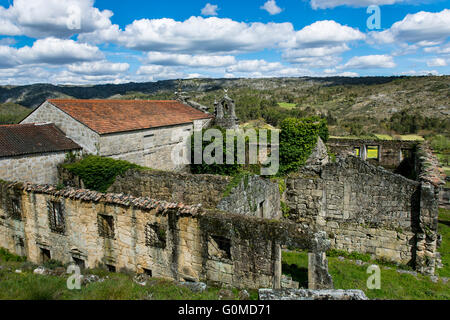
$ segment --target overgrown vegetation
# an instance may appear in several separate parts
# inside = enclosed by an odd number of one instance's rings
[[[290,118],[286,119],[281,123],[280,142],[280,167],[279,174],[283,175],[296,170],[304,164],[310,155],[317,143],[318,135],[326,142],[328,139],[328,130],[326,121],[315,117],[310,118]]]
[[[72,173],[80,177],[85,184],[86,188],[102,192],[106,192],[109,187],[113,184],[117,176],[124,174],[127,170],[141,167],[135,164],[126,161],[91,155],[89,155],[79,161],[72,163],[63,164],[63,167]]]

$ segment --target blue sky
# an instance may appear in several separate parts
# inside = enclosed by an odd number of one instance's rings
[[[106,0],[0,0],[0,84],[25,84],[39,82],[48,82],[58,84],[82,84],[140,82],[182,78],[217,77],[344,76],[450,74],[450,0],[222,0],[158,1],[130,0],[126,1]],[[367,21],[372,14],[367,13],[368,5],[377,5],[380,13],[380,28],[369,28]]]

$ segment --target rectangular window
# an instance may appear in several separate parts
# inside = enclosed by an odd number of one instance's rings
[[[50,250],[44,248],[40,248],[40,253],[41,263],[45,263],[51,260],[51,255]]]
[[[98,214],[98,230],[99,236],[106,238],[113,239],[115,238],[114,225],[114,218],[115,217],[106,215],[100,214]]]
[[[115,273],[116,271],[116,267],[113,265],[109,265],[107,264],[106,266],[109,272]]]
[[[259,202],[258,209],[259,218],[264,218],[264,212],[265,200],[261,202],[260,204]]]
[[[148,277],[152,277],[152,270],[148,269],[143,268],[145,269],[143,269],[145,275],[150,276]]]
[[[65,222],[63,206],[62,206],[61,202],[53,201],[49,201],[47,204],[48,208],[49,222],[51,231],[56,233],[63,234],[65,233]]]
[[[22,219],[21,208],[20,200],[18,199],[11,199],[11,218],[15,220],[20,220]]]
[[[74,262],[80,269],[80,270],[84,270],[85,268],[85,261],[82,259],[76,257],[72,257],[72,258]]]
[[[227,238],[220,236],[211,236],[209,241],[208,248],[208,252],[209,256],[221,259],[231,260],[231,240]]]
[[[374,159],[378,160],[379,158],[379,146],[367,146],[367,159]]]
[[[157,224],[147,224],[146,227],[145,232],[146,242],[146,246],[159,248],[164,249],[166,248],[166,228]]]
[[[357,157],[361,157],[361,148],[359,147],[355,147],[354,150],[354,155]]]

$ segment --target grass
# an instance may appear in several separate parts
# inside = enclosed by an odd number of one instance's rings
[[[341,261],[335,257],[329,257],[329,271],[333,279],[335,289],[361,289],[371,299],[402,300],[446,300],[450,299],[450,284],[444,284],[443,282],[433,283],[430,278],[419,274],[417,278],[409,274],[399,274],[394,267],[381,267],[381,290],[371,290],[367,289],[367,280],[369,276],[367,269],[368,265],[364,266],[359,266],[348,260]],[[306,287],[307,283],[307,276],[308,258],[306,252],[283,252],[283,273],[290,275],[294,280],[299,282],[302,287]]]
[[[410,135],[402,135],[400,136],[400,140],[407,141],[424,141],[424,138],[422,136],[413,134],[408,134]]]
[[[94,269],[85,271],[84,274],[92,274],[106,279],[102,282],[92,283],[86,286],[82,286],[81,290],[67,290],[67,283],[68,275],[58,276],[52,276],[34,275],[33,270],[38,266],[0,248],[0,300],[218,300],[220,288],[214,287],[209,287],[203,293],[195,293],[171,280],[156,278],[150,278],[146,286],[140,286],[133,281],[133,273],[111,273],[103,269]],[[256,290],[247,290],[250,294],[250,299],[255,300],[259,297]],[[61,263],[52,262],[46,267],[53,268],[60,267]],[[234,299],[238,299],[239,290],[233,288]],[[19,269],[22,273],[15,273]]]
[[[399,274],[395,265],[380,261],[371,261],[370,255],[355,253],[349,253],[337,250],[332,250],[327,253],[329,264],[329,271],[333,278],[335,289],[361,289],[371,299],[406,300],[450,300],[450,283],[444,284],[441,280],[437,283],[433,283],[428,276],[419,274],[415,277],[409,274]],[[283,273],[292,276],[293,280],[298,281],[302,287],[307,287],[307,276],[308,260],[307,253],[294,251],[283,252]],[[439,249],[444,267],[437,270],[436,274],[441,277],[450,277],[450,210],[440,209],[439,216],[439,232],[442,236],[442,243]],[[381,290],[371,290],[367,289],[366,281],[370,275],[366,273],[368,265],[364,266],[359,266],[349,260],[338,260],[339,256],[354,260],[360,260],[366,262],[370,262],[377,264],[381,267]],[[405,268],[405,265],[398,268]]]
[[[278,105],[280,107],[286,109],[292,109],[296,107],[296,104],[294,103],[279,102]]]
[[[442,236],[442,243],[439,249],[442,258],[442,262],[444,266],[442,269],[438,269],[437,274],[442,277],[450,277],[450,210],[441,208],[439,210],[439,220],[438,231]]]

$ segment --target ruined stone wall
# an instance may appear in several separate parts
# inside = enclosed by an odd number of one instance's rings
[[[419,142],[413,141],[387,140],[354,139],[346,139],[330,138],[327,143],[327,145],[331,152],[341,156],[355,155],[355,148],[359,148],[360,152],[360,156],[363,160],[367,160],[367,146],[379,146],[379,160],[371,159],[368,160],[375,164],[381,165],[389,169],[396,169],[405,159],[405,151],[410,150],[411,152],[418,143]]]
[[[154,198],[190,204],[195,204],[199,203],[206,208],[217,208],[231,213],[240,214],[263,218],[274,219],[280,217],[280,197],[278,184],[258,176],[246,175],[230,190],[226,191],[233,179],[232,177],[213,175],[197,175],[158,171],[129,170],[124,176],[118,177],[109,190],[110,192],[131,194],[135,196],[148,196]]]
[[[373,254],[376,258],[383,258],[404,264],[410,264],[420,269],[419,257],[426,251],[430,261],[435,259],[436,248],[431,245],[424,251],[419,239],[424,233],[420,221],[437,218],[437,211],[433,203],[434,199],[420,182],[413,181],[392,173],[381,167],[376,167],[355,157],[338,158],[337,162],[320,167],[303,168],[300,172],[291,175],[287,180],[286,202],[290,209],[290,218],[298,223],[306,223],[319,230],[326,231],[330,237],[332,247],[342,250]],[[429,273],[434,273],[434,267],[423,271]],[[437,230],[430,227],[430,237]]]
[[[113,184],[108,191],[112,193],[124,193],[139,197],[148,197],[173,202],[180,202],[188,204],[201,204],[206,208],[215,208],[218,204],[227,186],[232,181],[231,177],[216,175],[196,175],[163,171],[143,170],[134,170],[129,170],[122,176],[118,176]]]
[[[280,243],[293,243],[304,249],[316,249],[313,244],[313,235],[309,230],[301,231],[293,224],[228,214],[219,211],[203,212],[198,207],[115,194],[103,194],[91,191],[68,188],[61,190],[48,186],[12,184],[0,183],[0,246],[18,254],[27,256],[31,262],[40,263],[50,257],[65,263],[82,260],[86,267],[108,266],[117,270],[125,269],[140,273],[151,271],[153,276],[177,280],[204,281],[241,288],[279,287],[281,275]],[[322,252],[328,248],[322,247]]]
[[[38,184],[56,184],[58,181],[58,176],[57,169],[58,165],[65,161],[66,152],[54,152],[52,153],[25,155],[16,157],[0,158],[0,179],[8,181],[15,181],[30,182]]]

